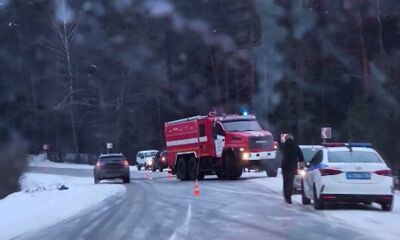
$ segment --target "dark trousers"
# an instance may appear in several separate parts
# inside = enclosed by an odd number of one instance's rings
[[[293,192],[293,188],[294,174],[286,173],[287,174],[283,174],[283,193],[286,201],[291,201],[291,197]]]

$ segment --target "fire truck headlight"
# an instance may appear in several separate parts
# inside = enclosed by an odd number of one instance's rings
[[[245,150],[245,148],[241,147],[243,148],[239,148],[240,153],[241,152],[244,152]]]
[[[242,159],[244,160],[248,160],[250,157],[251,156],[250,153],[244,152],[242,155]]]

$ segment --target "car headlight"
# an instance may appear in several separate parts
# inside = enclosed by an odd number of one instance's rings
[[[245,151],[242,155],[242,159],[244,160],[248,160],[251,156],[251,154],[246,152]]]
[[[153,160],[148,160],[147,163],[148,165],[152,165],[153,164]]]
[[[163,156],[161,160],[164,161],[167,159],[164,157]]]
[[[298,171],[298,175],[302,176],[300,177],[305,177],[306,175],[306,171],[303,169],[299,169]]]

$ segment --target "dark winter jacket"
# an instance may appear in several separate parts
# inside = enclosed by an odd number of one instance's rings
[[[293,140],[289,139],[287,141],[280,146],[282,165],[282,174],[296,174],[297,172],[298,166],[298,162],[304,162],[304,157],[300,148]]]

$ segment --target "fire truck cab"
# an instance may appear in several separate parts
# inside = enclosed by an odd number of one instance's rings
[[[180,180],[186,180],[203,179],[205,175],[211,175],[215,174],[221,179],[227,179],[231,180],[239,178],[241,176],[243,168],[258,169],[266,170],[268,177],[276,177],[279,164],[276,158],[276,147],[271,133],[261,128],[254,115],[243,116],[239,115],[234,115],[216,116],[211,113],[207,116],[197,116],[178,120],[165,123],[165,139],[168,156],[167,154],[168,165]]]

